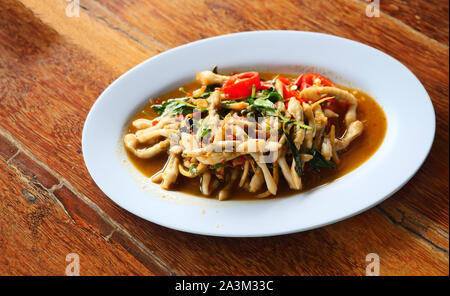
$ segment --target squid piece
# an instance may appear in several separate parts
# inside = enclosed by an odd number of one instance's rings
[[[195,136],[187,133],[181,133],[181,139],[180,144],[185,152],[194,150],[199,149],[199,144],[196,140]]]
[[[185,151],[186,156],[201,156],[208,153],[217,152],[232,152],[235,147],[241,143],[235,141],[229,140],[225,141],[217,141],[206,145],[201,148],[193,149],[195,150]]]
[[[180,145],[173,145],[169,150],[170,153],[177,154],[177,155],[180,154],[182,154],[180,153],[184,150],[183,149]],[[168,140],[170,141],[169,138]]]
[[[217,84],[221,85],[225,83],[230,77],[228,76],[216,74],[211,71],[204,71],[196,73],[197,82],[198,81],[204,85],[212,85]]]
[[[275,161],[273,164],[274,165],[273,170],[273,179],[276,185],[278,185],[279,179],[279,173],[278,169],[277,164]],[[273,194],[268,190],[264,192],[255,196],[258,198],[265,198],[270,196]]]
[[[182,164],[180,163],[178,167],[180,173],[184,176],[190,178],[194,178],[198,176],[202,173],[207,169],[207,167],[206,165],[202,163],[198,164],[198,165],[195,170],[195,173],[192,173],[192,170],[188,168],[188,169]]]
[[[208,170],[204,172],[201,178],[201,186],[200,188],[203,195],[209,196],[211,193],[211,189],[210,185],[212,177],[211,172]]]
[[[287,111],[290,114],[294,117],[296,121],[303,121],[303,114],[301,104],[298,100],[289,100]]]
[[[304,124],[303,114],[303,110],[301,106],[301,103],[297,100],[290,100],[288,104],[288,107],[287,112],[293,116],[296,121],[302,124]],[[303,142],[305,137],[305,129],[302,128],[296,125],[294,128],[295,128],[294,138],[293,140],[297,147],[299,149]]]
[[[150,181],[154,183],[157,183],[158,184],[162,182],[162,172],[163,171],[159,172],[150,177]]]
[[[335,129],[335,125],[332,125],[330,129],[329,136],[331,145],[332,153],[332,158],[335,163],[338,164],[340,163],[340,160],[336,151],[336,146]]]
[[[327,136],[325,136],[321,148],[321,153],[326,160],[330,160],[332,156],[333,152],[332,153],[333,148],[329,137]]]
[[[278,159],[278,164],[279,164],[283,175],[289,186],[289,188],[294,189],[296,189],[296,187],[294,183],[292,178],[290,169],[284,156]]]
[[[259,199],[268,197],[272,195],[268,190],[264,192],[257,195],[256,194],[256,198],[260,198]]]
[[[193,104],[200,108],[208,108],[209,105],[207,100],[206,99],[202,99],[201,98],[193,100]]]
[[[258,163],[258,164],[262,169],[263,173],[266,183],[268,190],[271,194],[276,195],[277,189],[277,185],[274,180],[270,172],[265,163]]]
[[[257,129],[257,125],[255,121],[251,121],[245,118],[239,117],[230,117],[226,118],[226,124],[228,124],[234,126],[238,126],[249,131],[254,131]]]
[[[323,111],[325,116],[328,118],[338,118],[339,116],[339,114],[338,114],[333,111],[329,109],[324,109]]]
[[[289,179],[288,183],[291,189],[300,190],[302,187],[301,177],[297,173],[295,168],[296,166],[295,160],[292,160],[291,168],[289,169],[285,158],[283,156],[283,160],[279,161],[284,176],[289,175]],[[290,100],[288,106],[287,112],[293,116],[296,121],[303,124],[303,111],[300,102],[297,100]],[[295,124],[294,131],[294,138],[293,140],[295,145],[299,150],[306,136],[305,130],[296,125]],[[307,145],[312,145],[312,137],[307,138]]]
[[[207,88],[207,86],[203,84],[201,88],[194,91],[193,93],[193,97],[197,98],[198,97],[202,95],[205,91]],[[197,104],[196,104],[197,106],[202,108],[206,108],[208,106],[204,107],[206,106],[200,106]]]
[[[168,162],[162,174],[162,182],[160,186],[164,189],[168,190],[171,186],[171,185],[175,183],[179,173],[178,164],[179,166],[179,159],[176,155],[172,154],[169,157]]]
[[[214,91],[207,99],[209,106],[208,111],[209,109],[209,116],[218,114],[216,112],[216,107],[220,105],[221,99],[220,93],[218,91]]]
[[[208,153],[197,155],[195,155],[198,161],[208,165],[214,165],[220,163],[227,162],[225,161],[231,160],[243,154],[239,153],[231,152],[225,152],[221,153],[217,152],[208,152]],[[189,153],[186,154],[189,155]]]
[[[286,108],[284,102],[279,101],[275,103],[275,106],[276,110],[282,113],[285,113],[286,112]]]
[[[143,118],[139,118],[141,119],[134,120],[132,123],[133,127],[134,127],[139,130],[148,128],[152,127],[152,120],[145,119]]]
[[[276,79],[275,84],[275,88],[278,93],[283,97],[283,88],[284,84],[278,79]]]
[[[302,182],[301,178],[298,174],[295,168],[296,167],[296,163],[294,159],[292,162],[291,169],[290,168],[292,178],[292,182],[294,186],[293,190],[294,189],[297,190],[301,190],[302,188]]]
[[[167,150],[170,144],[170,140],[168,139],[167,139],[156,144],[148,148],[138,149],[137,148],[138,144],[138,140],[135,134],[127,134],[124,138],[124,144],[126,148],[136,156],[139,158],[144,159],[148,159],[153,157],[161,153],[162,152]]]
[[[257,152],[261,152],[278,151],[281,147],[281,145],[277,142],[271,141],[267,141],[260,139],[250,139],[237,146],[236,152],[240,152],[251,153]]]
[[[137,131],[136,134],[137,140],[141,143],[145,143],[159,137],[164,137],[168,138],[171,134],[175,134],[179,132],[179,130],[173,129],[157,129],[155,130],[147,130]]]
[[[320,149],[321,144],[322,140],[328,120],[327,118],[322,111],[322,109],[320,105],[316,105],[314,109],[313,107],[314,112],[315,130],[315,135],[314,139],[313,144],[314,149]]]
[[[248,174],[249,170],[250,164],[248,160],[246,160],[244,164],[244,169],[242,174],[241,177],[239,184],[239,187],[243,187],[247,179]]]
[[[277,185],[274,180],[268,168],[267,167],[266,163],[260,162],[258,162],[259,155],[254,153],[251,154],[251,155],[256,162],[257,162],[257,164],[262,171],[266,185],[271,194],[276,195],[277,189]]]
[[[354,95],[349,92],[345,90],[340,89],[336,87],[325,87],[313,86],[303,90],[300,94],[301,99],[316,101],[321,100],[323,95],[333,96],[336,100],[349,105],[345,118],[346,126],[349,127],[351,123],[355,121],[356,117],[357,101]]]
[[[252,192],[256,192],[260,190],[264,183],[264,177],[262,169],[259,167],[258,167],[255,172],[255,173],[251,179],[250,182],[249,187],[249,191]]]
[[[313,111],[310,105],[306,103],[303,103],[303,106],[304,114],[307,120],[308,124],[308,125],[313,128],[310,130],[306,130],[305,133],[305,139],[304,137],[305,144],[305,148],[307,149],[311,149],[313,145],[313,141],[315,134],[316,131],[315,126],[316,128]]]
[[[275,162],[272,164],[274,165],[273,170],[273,179],[276,185],[278,186],[279,180],[279,175],[278,164],[279,163]]]
[[[289,188],[294,189],[296,188],[289,166],[285,157],[285,153],[286,153],[285,149],[283,149],[281,155],[278,159],[277,162],[281,169],[283,175],[289,186]],[[283,135],[280,139],[279,143],[282,145],[287,141],[286,137],[283,133]]]
[[[347,148],[350,143],[362,133],[364,129],[364,124],[360,121],[358,120],[351,123],[348,128],[342,139],[337,139],[336,142],[336,151],[339,151],[344,149]]]
[[[173,120],[173,119],[169,117],[160,117],[153,120],[144,119],[144,118],[137,119],[132,122],[133,127],[134,127],[139,130],[143,130],[140,132],[156,130],[163,128],[166,125],[174,121]],[[154,126],[153,123],[156,119],[157,122]]]
[[[239,173],[240,172],[236,169],[234,169],[231,171],[231,175],[230,179],[225,187],[221,190],[220,191],[218,197],[219,201],[222,201],[228,199],[230,195],[230,192],[234,184],[238,177]]]
[[[244,129],[239,126],[232,126],[234,134],[233,134],[236,138],[237,141],[244,141],[248,140],[248,135],[245,131]]]
[[[308,162],[313,159],[313,156],[310,154],[300,154],[300,157],[303,165],[307,162]]]

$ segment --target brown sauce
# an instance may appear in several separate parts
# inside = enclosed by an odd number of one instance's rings
[[[300,193],[331,182],[341,177],[355,169],[370,158],[375,153],[382,143],[386,133],[387,125],[387,120],[383,111],[376,101],[367,94],[361,91],[347,87],[339,86],[342,89],[348,90],[358,99],[357,119],[363,122],[364,126],[364,132],[358,138],[353,141],[345,151],[339,151],[340,162],[335,169],[328,168],[322,169],[318,173],[306,168],[302,178],[303,188]],[[163,154],[148,160],[140,159],[127,151],[127,154],[132,164],[145,176],[149,177],[160,171],[164,166],[167,159],[167,155]],[[200,182],[199,178],[192,179],[179,175],[176,185],[171,189],[173,190],[204,197],[200,191]],[[150,107],[155,103],[151,99],[148,104],[137,113],[130,123],[127,133],[133,133],[136,131],[131,122],[139,118],[153,119],[159,115]],[[233,190],[233,194],[230,197],[231,200],[243,200],[256,199],[254,194],[236,186]],[[277,195],[270,198],[275,198],[292,195],[300,192],[289,188],[281,174]],[[183,93],[177,89],[157,98],[163,101],[171,98],[184,97]],[[183,86],[186,91],[191,92],[201,86],[197,83],[193,82]],[[266,80],[272,79],[276,74],[274,73],[260,73],[261,77]],[[337,137],[344,131],[337,123]],[[287,74],[282,75],[289,78],[296,78],[296,76]],[[211,198],[215,197],[213,192]]]

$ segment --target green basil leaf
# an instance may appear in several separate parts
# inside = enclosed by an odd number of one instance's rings
[[[333,161],[327,160],[324,157],[318,150],[314,149],[310,149],[307,153],[313,155],[313,159],[311,159],[308,163],[311,167],[312,169],[316,171],[320,171],[320,168],[336,168],[336,166]]]
[[[185,115],[190,114],[194,112],[194,109],[202,111],[206,111],[208,109],[200,108],[192,104],[186,102],[190,99],[192,98],[188,97],[188,98],[184,98],[172,99],[165,101],[160,104],[152,105],[152,109],[160,115],[164,115],[168,114],[175,115]]]
[[[295,170],[299,176],[302,176],[303,173],[302,168],[301,160],[299,151],[295,145],[295,144],[291,138],[288,134],[289,133],[284,132],[285,135],[287,139],[288,144],[292,154],[295,161]]]
[[[222,163],[218,163],[214,165],[212,165],[208,168],[215,170],[213,169],[217,169],[226,165],[227,162],[220,162]]]
[[[202,125],[202,126],[199,132],[200,136],[199,135],[200,140],[203,140],[211,131],[211,129],[206,125]]]

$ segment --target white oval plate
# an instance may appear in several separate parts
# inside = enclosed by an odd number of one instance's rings
[[[178,230],[207,235],[241,237],[271,236],[302,231],[326,225],[350,217],[378,204],[402,187],[417,171],[425,159],[431,147],[435,131],[435,118],[433,106],[425,89],[416,77],[398,61],[376,49],[350,40],[324,34],[293,31],[257,31],[220,36],[191,43],[173,49],[151,58],[130,70],[115,81],[102,93],[93,106],[86,120],[83,132],[82,145],[85,162],[91,176],[104,193],[120,206],[134,214],[155,223]],[[281,199],[249,201],[219,201],[191,196],[181,193],[164,191],[144,178],[127,160],[122,143],[122,138],[127,125],[133,116],[148,100],[193,80],[197,71],[211,69],[217,64],[220,70],[250,70],[297,73],[308,70],[319,71],[338,83],[360,89],[372,95],[383,108],[388,120],[387,134],[379,150],[366,162],[355,170],[332,183],[308,192]]]

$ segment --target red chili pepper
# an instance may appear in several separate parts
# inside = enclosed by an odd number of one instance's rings
[[[159,99],[156,99],[155,102],[155,104],[160,104],[163,102]]]
[[[289,99],[293,97],[295,97],[301,103],[305,102],[304,101],[304,100],[300,98],[300,94],[299,92],[295,90],[291,90],[288,86],[284,85],[283,88],[283,98],[288,101],[285,102],[286,107],[287,107]]]
[[[258,72],[246,72],[231,76],[223,85],[221,89],[230,99],[237,99],[250,97],[252,93],[253,84],[256,90],[261,89],[261,83],[260,78]]]
[[[158,120],[154,120],[153,122],[152,120],[152,126],[153,126],[157,125],[159,121]]]
[[[315,73],[306,73],[308,74],[304,74],[300,75],[294,83],[299,89],[301,91],[306,88],[313,86],[314,82],[317,78],[321,80],[321,85],[323,86],[327,86],[336,87],[336,86],[332,81],[325,77],[319,74]]]
[[[302,74],[295,80],[294,85],[297,85],[298,88],[301,84],[304,76],[304,75],[305,74]]]
[[[274,87],[271,83],[262,81],[260,83],[260,89],[269,89],[273,87]]]
[[[289,87],[285,85],[283,85],[283,97],[284,99],[288,99],[292,97],[296,97],[295,92],[296,91],[291,91]]]
[[[287,85],[291,85],[292,83],[293,82],[288,79],[282,76],[278,76],[278,77],[277,79],[281,81],[283,84]]]

